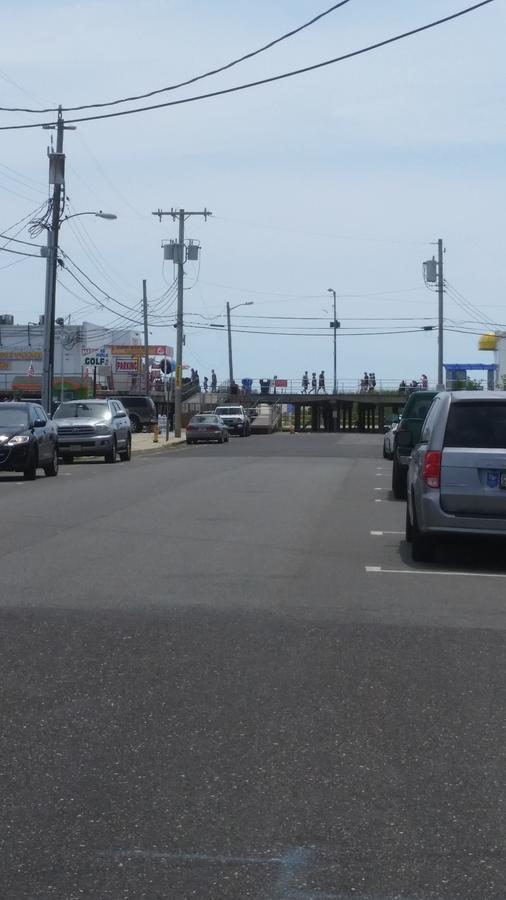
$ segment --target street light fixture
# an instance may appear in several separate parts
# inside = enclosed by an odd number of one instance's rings
[[[44,408],[50,413],[52,412],[53,380],[54,370],[56,290],[58,255],[59,246],[58,242],[60,225],[64,222],[75,217],[83,215],[89,215],[108,220],[115,220],[117,216],[111,213],[105,213],[101,210],[76,213],[63,217],[60,223],[59,217],[53,222],[53,226],[48,226],[47,245],[40,254],[46,257],[46,273],[44,319],[43,369],[42,377],[41,400]]]
[[[333,328],[333,393],[337,395],[337,330],[340,326],[340,322],[337,320],[336,305],[336,291],[332,288],[328,288],[328,292],[333,295],[333,321],[330,323],[330,327]]]
[[[109,220],[115,220],[118,218],[116,214],[104,212],[100,210],[101,211],[89,211],[76,213],[66,216],[62,220],[62,222],[66,221],[75,217],[86,215],[91,215],[102,219]]]
[[[226,304],[227,318],[228,340],[229,370],[229,387],[231,392],[234,381],[233,372],[232,347],[231,324],[231,319],[230,315],[231,311],[242,306],[249,306],[254,304],[254,301],[248,301],[231,306],[228,300]]]

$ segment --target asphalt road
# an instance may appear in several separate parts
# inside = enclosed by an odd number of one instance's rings
[[[412,565],[403,538],[404,504],[392,500],[389,490],[390,463],[383,461],[379,436],[288,434],[230,440],[229,444],[142,453],[128,464],[81,463],[61,469],[59,477],[25,484],[10,474],[0,478],[0,715],[0,895],[3,900],[187,900],[505,900],[504,844],[506,559],[503,546],[449,543],[430,566]]]

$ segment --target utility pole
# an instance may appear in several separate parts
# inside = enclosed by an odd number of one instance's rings
[[[149,374],[149,348],[148,325],[148,313],[147,290],[147,284],[145,278],[142,283],[143,285],[143,309],[144,331],[145,368],[145,387],[146,395],[149,395],[150,391]]]
[[[444,287],[443,264],[443,240],[438,238],[438,282],[437,286],[438,294],[438,380],[437,390],[444,390],[443,369],[443,321]]]
[[[336,291],[330,287],[328,290],[333,296],[333,320],[330,324],[330,327],[333,328],[333,394],[337,394],[337,330],[340,326],[340,322],[337,320],[336,303]]]
[[[234,378],[233,373],[232,341],[231,327],[230,304],[227,300],[226,307],[227,320],[228,340],[228,346],[229,368],[229,392],[231,392]]]
[[[178,265],[177,292],[177,308],[176,327],[177,331],[176,348],[176,362],[174,404],[174,427],[175,437],[179,438],[181,434],[182,382],[183,324],[184,290],[184,265],[187,259],[198,259],[198,249],[196,245],[191,243],[189,247],[185,248],[185,220],[192,216],[203,216],[205,220],[213,214],[206,209],[202,211],[187,211],[182,208],[178,210],[163,211],[159,209],[151,214],[158,216],[161,223],[163,216],[171,216],[174,221],[178,220],[179,227],[177,244],[172,242],[164,246],[164,259],[170,259]]]
[[[438,295],[438,348],[437,371],[437,390],[441,391],[445,389],[444,376],[444,356],[443,351],[444,329],[444,285],[443,262],[444,247],[442,239],[438,239],[437,243],[438,249],[438,257],[437,262],[433,254],[431,261],[430,259],[423,262],[423,275],[426,286],[432,291],[436,290]]]
[[[46,269],[44,323],[43,371],[42,378],[42,404],[48,413],[52,413],[52,403],[54,368],[55,330],[55,312],[58,248],[62,193],[65,181],[65,157],[63,153],[63,144],[64,132],[68,127],[75,131],[75,126],[65,126],[62,114],[62,107],[59,105],[56,129],[56,152],[48,150],[49,162],[49,183],[53,185],[53,191],[51,215],[51,224],[48,228],[46,254]],[[55,126],[42,126],[51,129]]]

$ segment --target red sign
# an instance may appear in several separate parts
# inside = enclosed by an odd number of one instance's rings
[[[115,364],[116,372],[138,372],[139,366],[139,361],[136,359],[116,359]]]
[[[286,388],[288,385],[288,380],[286,379],[275,379],[274,382],[275,387],[281,387]]]

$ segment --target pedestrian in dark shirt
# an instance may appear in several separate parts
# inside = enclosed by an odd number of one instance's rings
[[[326,393],[325,384],[325,375],[323,369],[320,373],[318,381],[318,394],[322,389],[323,393]]]
[[[317,390],[317,380],[316,373],[314,372],[312,373],[311,382],[311,388],[310,392],[316,394]]]
[[[209,392],[208,391],[208,378],[209,377],[205,376],[203,382],[203,388],[205,393]]]
[[[211,374],[211,390],[212,392],[216,392],[217,388],[217,377],[214,369],[212,369]]]
[[[307,394],[309,385],[309,380],[308,371],[306,370],[302,378],[302,392]]]

